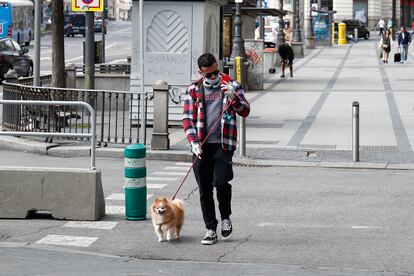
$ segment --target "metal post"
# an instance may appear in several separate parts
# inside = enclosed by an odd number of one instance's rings
[[[354,30],[354,41],[355,43],[358,42],[358,30],[356,27]]]
[[[246,131],[245,118],[241,116],[240,121],[240,137],[239,141],[240,145],[240,156],[245,157],[246,155]],[[236,80],[241,84],[243,84],[243,77],[244,79],[243,72],[244,74],[243,69],[242,58],[238,56],[235,58]]]
[[[34,48],[35,52],[33,72],[34,77],[33,82],[34,86],[39,86],[40,84],[40,46],[41,24],[40,20],[41,14],[41,4],[42,0],[36,0],[35,3],[35,31],[34,29],[35,35],[35,43]]]
[[[103,4],[102,19],[102,63],[105,63],[105,40],[106,24],[106,14],[105,16],[107,4],[107,0],[103,0]]]
[[[259,39],[264,39],[264,20],[263,16],[259,16]],[[262,8],[263,2],[263,0],[259,0],[259,8]]]
[[[300,18],[299,14],[300,10],[300,0],[295,0],[295,3],[293,7],[294,9],[294,26],[293,41],[296,42],[302,42],[301,32],[300,27]]]
[[[278,31],[277,36],[277,45],[281,45],[281,44],[285,43],[285,35],[283,31],[284,29],[284,24],[283,15],[281,14],[279,17],[278,23],[279,23]],[[283,12],[283,0],[279,0],[279,9],[282,13]]]
[[[85,48],[85,89],[94,89],[94,58],[95,54],[94,27],[94,12],[87,11],[86,14],[86,25]]]
[[[144,25],[143,15],[143,11],[144,5],[143,0],[139,0],[139,7],[140,41],[140,74],[141,72],[140,81],[140,88],[141,96],[140,98],[142,102],[141,103],[141,134],[142,142],[145,146],[146,142],[146,112],[145,108],[146,100],[146,95],[144,95],[145,90],[144,83],[144,30],[143,23]]]
[[[354,101],[352,105],[352,122],[353,127],[352,134],[352,144],[353,158],[353,162],[359,162],[359,102],[355,101]]]
[[[234,17],[233,26],[234,24],[234,35],[232,53],[230,58],[234,60],[235,57],[238,56],[242,57],[244,61],[246,59],[244,43],[244,39],[242,37],[242,27],[241,10],[241,6],[240,6],[242,1],[238,0],[239,2],[236,1],[236,11]]]
[[[85,89],[95,89],[95,83],[94,76],[95,72],[94,67],[95,48],[94,33],[94,12],[87,11],[85,21],[86,19],[86,26],[85,49],[85,86],[84,84]],[[93,96],[89,95],[87,102],[94,108],[94,101]]]

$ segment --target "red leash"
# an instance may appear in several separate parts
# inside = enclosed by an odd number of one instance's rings
[[[221,120],[224,114],[232,103],[232,101],[228,101],[225,108],[222,112],[218,119],[215,123],[210,131],[202,142],[200,146],[202,147],[205,142],[209,137],[212,133],[213,131]],[[171,198],[171,201],[175,199],[177,194],[183,185],[185,181],[190,173],[194,165],[198,158],[196,157],[193,162],[187,173],[179,186],[174,194]]]

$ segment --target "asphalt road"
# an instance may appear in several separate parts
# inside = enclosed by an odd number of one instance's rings
[[[131,49],[131,38],[132,26],[130,21],[108,21],[108,29],[105,38],[105,49],[106,63],[125,63],[127,60],[127,56],[130,55]],[[65,37],[65,63],[83,63],[83,43],[86,39],[80,35],[73,37]],[[41,38],[41,74],[47,74],[51,72],[52,64],[52,35],[48,34]],[[95,41],[100,41],[102,38],[102,33],[95,33]],[[29,52],[34,58],[34,44],[33,42],[29,48]]]
[[[192,174],[177,197],[185,200],[186,218],[181,241],[158,243],[149,220],[137,222],[125,221],[123,214],[108,214],[100,222],[117,223],[112,229],[93,229],[82,227],[65,227],[66,221],[59,221],[42,216],[26,220],[0,220],[0,271],[8,271],[12,274],[28,274],[26,268],[36,262],[35,274],[53,275],[50,266],[66,275],[98,275],[100,270],[104,275],[151,275],[155,274],[190,275],[196,268],[200,275],[347,275],[398,275],[414,273],[413,203],[414,189],[412,182],[414,172],[410,171],[264,167],[235,167],[235,178],[233,182],[233,213],[234,235],[230,241],[219,241],[215,246],[204,246],[199,243],[204,233],[196,186]],[[61,158],[1,151],[0,166],[17,166],[88,167],[89,158]],[[172,195],[183,176],[172,176],[171,173],[184,172],[186,167],[174,162],[147,161],[148,177],[162,177],[168,175],[174,179],[161,189],[148,189],[153,196]],[[122,193],[123,160],[99,158],[96,165],[102,172],[105,197]],[[92,244],[86,246],[38,245],[39,241],[50,235],[64,235],[97,238]],[[107,199],[106,205],[123,206],[123,201]],[[72,270],[68,270],[68,263],[74,264]]]

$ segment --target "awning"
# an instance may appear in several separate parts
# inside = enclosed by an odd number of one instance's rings
[[[247,7],[241,7],[241,10],[242,14],[246,14],[254,17],[261,16],[284,16],[289,12],[287,11],[281,11],[277,9],[269,8],[248,7]],[[233,10],[235,10],[235,7],[233,7]]]

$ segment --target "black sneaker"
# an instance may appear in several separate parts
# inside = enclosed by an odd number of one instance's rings
[[[204,239],[201,240],[201,243],[204,245],[212,245],[216,243],[217,239],[217,235],[215,231],[213,230],[208,229],[206,234],[204,238]]]
[[[223,219],[221,223],[221,235],[223,240],[226,240],[230,238],[232,234],[232,224],[230,218],[228,219]]]

